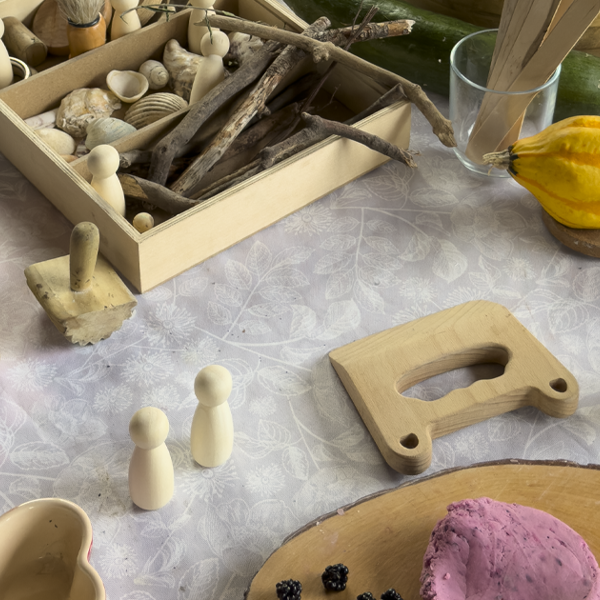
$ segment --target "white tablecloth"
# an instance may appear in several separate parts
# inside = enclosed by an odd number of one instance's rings
[[[411,148],[419,167],[415,170],[391,162],[144,295],[138,295],[136,315],[108,339],[88,347],[71,346],[55,329],[27,287],[22,271],[29,265],[67,253],[71,226],[6,159],[0,161],[0,513],[31,499],[54,496],[74,501],[88,513],[95,531],[91,562],[103,579],[109,600],[240,600],[256,571],[287,535],[318,516],[377,491],[412,480],[386,465],[329,361],[328,352],[351,341],[470,300],[484,299],[503,304],[574,374],[580,385],[579,409],[568,419],[555,419],[528,407],[477,424],[433,441],[433,462],[423,476],[446,468],[503,458],[565,459],[583,464],[600,462],[600,262],[562,247],[543,227],[538,202],[514,181],[470,176],[450,150],[441,145],[422,116],[414,109]],[[138,408],[150,405],[164,410],[171,424],[167,442],[175,467],[175,495],[160,511],[146,512],[135,507],[128,496],[127,471],[133,446],[128,433],[129,419]],[[198,370],[210,364],[221,364],[232,372],[234,388],[230,400],[236,435],[232,457],[224,466],[208,470],[193,463],[189,447],[190,424],[197,404],[192,385]],[[482,375],[467,369],[423,383],[411,392],[424,399],[437,397]],[[446,102],[436,99],[445,114]]]

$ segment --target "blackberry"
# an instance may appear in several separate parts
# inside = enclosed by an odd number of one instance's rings
[[[381,595],[381,600],[403,600],[401,595],[393,588],[389,588],[388,590]]]
[[[327,566],[321,577],[324,587],[330,591],[341,591],[345,589],[348,578],[348,568],[342,564],[337,564],[333,565]]]
[[[374,597],[372,593],[370,592],[366,592],[364,593],[359,595],[356,600],[374,600]]]
[[[302,587],[301,583],[297,580],[289,579],[280,582],[276,584],[276,589],[277,597],[281,600],[300,600],[301,597]]]

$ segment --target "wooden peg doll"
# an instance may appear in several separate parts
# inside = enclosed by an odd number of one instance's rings
[[[208,31],[208,27],[204,25],[197,25],[195,24],[204,22],[207,14],[207,10],[213,7],[215,0],[190,0],[191,6],[195,8],[190,12],[190,18],[188,28],[188,51],[198,54],[201,54],[201,42],[203,37]]]
[[[217,365],[210,365],[201,370],[196,377],[194,387],[199,403],[194,414],[191,431],[191,449],[194,460],[204,467],[215,467],[225,463],[232,454],[234,432],[231,411],[227,401],[232,389],[232,378],[230,372],[224,367]]]
[[[13,72],[9,54],[3,41],[0,39],[0,89],[5,88],[13,82]],[[0,38],[2,38],[5,30],[4,22],[0,18]]]
[[[172,460],[165,443],[169,428],[169,423],[167,417],[160,409],[153,407],[146,407],[137,411],[133,416],[130,422],[129,429],[130,437],[136,446],[131,459],[129,470],[129,490],[132,501],[141,508],[147,510],[156,510],[167,504],[172,497],[174,490],[174,472]]]
[[[122,14],[128,10],[138,6],[138,0],[110,0],[114,10],[111,27],[110,39],[113,40],[138,30],[141,29],[141,23],[137,11],[133,10],[124,15]]]
[[[121,216],[125,216],[125,199],[123,189],[116,173],[119,167],[119,152],[112,146],[103,144],[93,148],[89,154],[87,165],[92,177],[91,185],[107,203],[111,205]]]
[[[223,58],[227,53],[229,49],[229,37],[222,31],[214,28],[212,32],[206,33],[203,38],[201,44],[201,48],[203,52],[204,58],[198,67],[191,91],[189,104],[192,104],[198,101],[204,96],[214,87],[224,79],[225,73],[223,62]]]

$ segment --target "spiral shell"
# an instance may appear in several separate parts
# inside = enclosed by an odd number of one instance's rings
[[[85,146],[90,150],[99,145],[108,144],[118,139],[136,131],[136,128],[122,120],[110,117],[103,117],[95,120],[90,123],[87,128],[87,136],[85,142]]]
[[[152,94],[143,98],[131,105],[124,117],[125,122],[139,129],[175,112],[188,106],[188,102],[176,94],[163,92]]]
[[[150,89],[157,90],[166,86],[169,81],[170,76],[169,73],[165,67],[161,62],[154,60],[146,60],[139,68],[139,72],[143,74],[148,80]]]

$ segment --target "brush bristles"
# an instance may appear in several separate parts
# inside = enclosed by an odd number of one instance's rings
[[[56,0],[59,8],[64,17],[72,23],[79,25],[86,25],[93,22],[97,19],[98,15],[104,8],[105,0]]]

